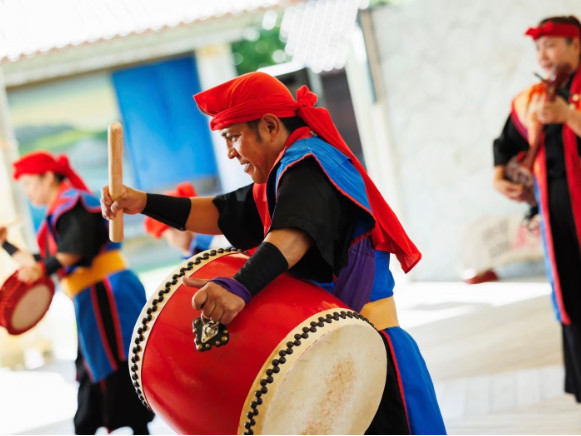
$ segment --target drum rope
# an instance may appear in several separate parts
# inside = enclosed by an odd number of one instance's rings
[[[348,310],[343,310],[327,313],[325,317],[321,316],[315,321],[310,321],[310,327],[305,326],[301,327],[302,333],[294,333],[294,341],[289,341],[285,344],[287,348],[279,351],[279,357],[272,360],[270,367],[265,370],[265,377],[260,380],[261,388],[254,393],[254,398],[250,403],[250,408],[246,414],[247,420],[244,424],[245,431],[243,435],[254,435],[253,428],[256,424],[255,418],[259,413],[259,406],[263,404],[262,396],[268,393],[268,389],[267,385],[274,382],[274,375],[280,373],[280,366],[287,362],[286,356],[292,354],[295,347],[301,346],[301,339],[309,339],[309,333],[316,333],[318,329],[322,328],[331,323],[349,318],[362,320],[368,323],[373,327],[372,323],[362,315],[354,311]]]
[[[149,328],[150,322],[154,319],[154,315],[158,310],[158,305],[164,301],[165,295],[171,293],[171,287],[178,284],[178,280],[186,274],[186,271],[191,271],[196,266],[212,257],[227,252],[244,252],[244,250],[233,248],[219,248],[217,249],[208,251],[200,254],[192,260],[187,262],[186,266],[179,269],[179,273],[173,275],[161,288],[158,293],[158,297],[152,300],[150,307],[147,308],[146,314],[141,321],[142,326],[137,329],[137,336],[134,341],[134,345],[132,349],[131,365],[130,370],[133,384],[139,399],[145,407],[151,410],[145,398],[140,382],[139,367],[137,363],[141,360],[141,355],[144,350],[141,344],[146,340],[144,334]]]
[[[249,419],[244,423],[245,435],[254,435],[253,428],[256,424],[255,418],[259,413],[259,407],[263,402],[262,396],[268,393],[268,385],[274,382],[274,375],[280,373],[280,367],[287,362],[286,356],[292,354],[295,348],[301,346],[301,339],[308,339],[310,333],[314,333],[328,324],[349,318],[362,320],[373,326],[369,320],[357,312],[350,310],[342,310],[329,313],[324,317],[320,316],[317,321],[310,321],[310,327],[302,326],[301,331],[294,334],[294,341],[287,341],[286,348],[278,351],[278,358],[273,359],[260,381],[260,389],[254,392],[254,397],[245,416]],[[229,252],[236,253],[245,253],[244,250],[233,248],[217,248],[200,254],[189,261],[160,288],[157,298],[152,300],[141,321],[141,326],[137,329],[137,333],[132,350],[131,365],[130,369],[134,387],[139,399],[147,409],[151,409],[145,398],[142,386],[138,363],[142,358],[144,347],[142,343],[146,340],[144,333],[150,328],[150,324],[154,319],[154,315],[158,310],[158,304],[163,303],[166,295],[170,293],[172,287],[178,284],[179,279],[196,266],[214,256]]]

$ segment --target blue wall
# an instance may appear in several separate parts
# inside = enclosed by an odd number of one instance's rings
[[[185,180],[194,181],[199,178],[217,176],[217,169],[209,132],[208,121],[198,110],[192,96],[201,90],[194,58],[188,57],[117,71],[112,74],[113,84],[116,92],[124,130],[124,146],[135,173],[136,188],[148,191],[168,189]]]

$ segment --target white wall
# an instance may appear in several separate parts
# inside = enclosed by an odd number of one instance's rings
[[[533,72],[539,70],[536,64],[532,40],[524,35],[525,30],[547,16],[572,14],[581,17],[581,0],[408,0],[374,10],[372,15],[379,52],[382,76],[387,96],[387,116],[398,180],[402,217],[408,231],[425,256],[414,272],[414,278],[422,280],[449,280],[458,278],[463,234],[470,222],[482,217],[524,213],[525,206],[509,202],[492,189],[492,142],[499,134],[509,111],[510,101],[517,92],[535,81]]]
[[[196,62],[202,90],[206,90],[236,77],[237,74],[231,59],[231,50],[229,45],[225,44],[205,47],[196,51]],[[227,156],[227,150],[225,142],[218,131],[211,131],[211,138],[218,169],[221,187],[221,192],[229,192],[246,185],[252,183],[252,179],[244,172],[237,159],[229,159]]]
[[[8,239],[20,247],[35,246],[28,209],[23,199],[17,195],[12,178],[13,169],[11,163],[16,159],[17,145],[14,136],[8,109],[7,95],[5,90],[3,72],[0,65],[0,205],[0,226],[19,218],[22,224],[28,224],[28,227],[20,226],[11,226],[8,230]],[[0,249],[0,284],[4,282],[4,279],[14,271],[16,267],[4,250]]]

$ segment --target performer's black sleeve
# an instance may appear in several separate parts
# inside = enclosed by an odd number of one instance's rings
[[[213,201],[219,212],[218,226],[224,235],[233,246],[242,249],[249,249],[257,246],[264,240],[264,232],[262,223],[253,197],[252,184],[229,193],[216,196]]]
[[[15,256],[13,255],[21,250],[20,249],[9,242],[5,240],[1,247],[11,256]],[[40,254],[36,253],[31,256],[35,258],[33,259],[38,262],[38,261],[42,260],[42,256]],[[46,270],[49,275],[56,271],[57,270],[51,271]],[[45,266],[46,268],[46,264],[45,262]],[[53,263],[54,265],[54,260]]]
[[[189,198],[149,193],[147,193],[147,198],[146,205],[142,213],[143,214],[179,230],[186,230],[186,225],[191,209],[191,201]]]
[[[273,213],[271,229],[292,228],[302,230],[314,241],[314,245],[291,271],[305,278],[323,282],[329,281],[347,262],[349,245],[350,245],[358,216],[364,213],[372,224],[371,217],[335,188],[314,158],[308,157],[290,167],[282,177],[279,183],[277,202]]]
[[[494,160],[494,166],[502,165],[506,165],[512,157],[516,155],[521,151],[526,151],[529,147],[528,143],[519,132],[509,116],[499,137],[493,142]]]
[[[11,256],[12,256],[17,252],[20,250],[15,246],[6,240],[2,245],[2,247],[7,254]]]
[[[100,249],[108,238],[108,231],[104,221],[100,213],[92,213],[87,210],[79,202],[75,207],[61,216],[57,222],[56,226],[57,236],[57,251],[61,253],[81,255],[81,260],[77,265],[86,266],[90,266],[94,257],[98,254]]]

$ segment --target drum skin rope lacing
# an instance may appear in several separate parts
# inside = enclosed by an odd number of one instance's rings
[[[302,326],[302,333],[294,333],[294,340],[286,343],[287,348],[279,351],[279,357],[272,360],[270,367],[265,370],[265,377],[260,380],[261,389],[254,392],[254,399],[250,404],[250,408],[246,415],[248,419],[244,425],[246,435],[254,435],[252,428],[256,423],[254,417],[259,414],[258,407],[263,403],[262,396],[268,392],[267,385],[274,381],[273,375],[280,372],[280,366],[286,363],[286,355],[293,354],[293,348],[301,345],[301,339],[307,339],[310,332],[315,333],[317,329],[340,319],[352,318],[359,319],[373,325],[369,320],[355,311],[347,310],[342,310],[329,313],[324,317],[320,316],[317,321],[310,321],[310,327]],[[149,329],[148,325],[153,319],[153,315],[158,309],[157,304],[163,302],[166,294],[170,293],[171,285],[176,285],[179,279],[185,275],[186,271],[190,271],[197,265],[213,256],[227,252],[240,253],[245,253],[244,250],[233,248],[218,248],[197,256],[184,267],[180,268],[179,273],[172,276],[171,281],[167,281],[163,287],[158,293],[158,298],[152,300],[151,305],[146,309],[146,314],[141,321],[142,326],[137,329],[138,335],[135,339],[131,359],[132,365],[130,369],[134,387],[139,399],[146,408],[151,410],[145,399],[137,372],[139,368],[137,364],[141,357],[144,348],[140,345],[145,339],[143,333]]]
[[[138,336],[135,338],[134,345],[132,349],[131,365],[130,369],[134,387],[139,399],[146,408],[151,410],[145,399],[137,372],[139,368],[137,364],[141,357],[144,348],[140,345],[145,339],[143,333],[149,329],[148,325],[153,319],[153,315],[158,309],[157,304],[163,302],[166,294],[170,293],[171,286],[177,284],[179,279],[185,275],[187,271],[191,271],[195,265],[199,265],[202,261],[207,260],[211,257],[225,252],[244,253],[244,250],[233,248],[219,248],[196,256],[193,260],[188,262],[185,267],[180,268],[179,273],[172,276],[171,281],[167,281],[163,287],[158,293],[158,298],[153,299],[150,306],[146,311],[147,315],[142,318],[141,322],[142,326],[137,329]]]
[[[370,321],[355,311],[347,310],[342,310],[329,313],[324,317],[320,316],[317,321],[310,321],[310,327],[306,326],[302,327],[302,333],[294,333],[294,341],[288,341],[286,344],[287,348],[279,351],[279,357],[272,360],[270,367],[265,370],[265,377],[260,380],[261,389],[254,392],[254,398],[250,405],[250,409],[246,414],[247,420],[244,424],[245,431],[243,435],[254,435],[252,428],[257,423],[253,418],[259,414],[258,407],[263,403],[262,396],[268,392],[267,385],[274,382],[273,375],[280,372],[280,366],[286,363],[286,356],[294,353],[293,348],[301,345],[301,339],[307,339],[309,336],[309,332],[315,333],[318,328],[323,328],[325,325],[341,319],[352,318],[359,319],[368,323],[373,326]]]

